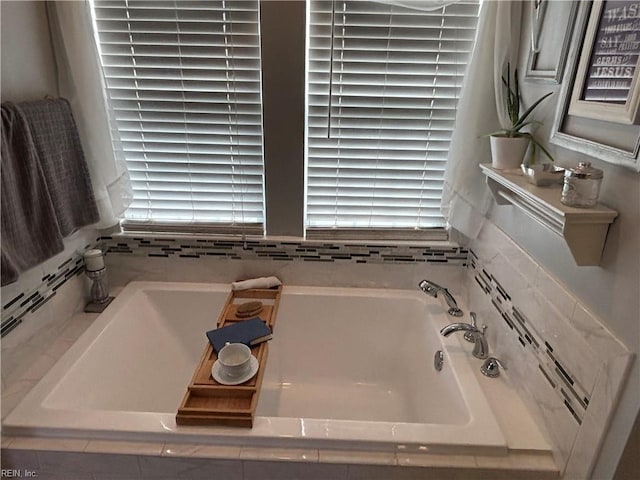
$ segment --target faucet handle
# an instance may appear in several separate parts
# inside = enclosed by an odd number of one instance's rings
[[[488,357],[484,362],[480,369],[483,374],[488,377],[493,378],[500,376],[500,368],[507,370],[507,367],[498,359],[494,357]]]
[[[474,328],[478,328],[477,325],[477,317],[475,312],[470,310],[469,314],[471,319],[471,323],[470,323]],[[468,331],[465,333],[463,338],[467,341],[471,343],[475,343],[475,338],[473,333]],[[484,335],[484,330],[486,329],[486,325],[484,325],[481,330]]]
[[[489,351],[486,339],[484,333],[486,330],[487,326],[483,325],[480,329],[476,331],[480,332],[473,335],[474,341],[475,342],[474,347],[472,354],[477,358],[481,359],[485,359],[488,357]]]

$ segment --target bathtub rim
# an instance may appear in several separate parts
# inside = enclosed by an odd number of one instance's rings
[[[469,349],[457,335],[442,339],[445,355],[454,365],[458,382],[464,382],[463,399],[471,409],[471,421],[463,425],[404,424],[400,422],[393,423],[392,430],[404,430],[401,438],[389,441],[384,432],[378,431],[367,422],[339,420],[307,419],[296,419],[284,417],[257,417],[253,430],[243,431],[233,428],[215,427],[217,436],[212,438],[210,427],[188,427],[175,425],[175,414],[140,412],[116,412],[100,411],[102,423],[111,423],[113,428],[98,427],[94,428],[79,425],[86,418],[78,418],[78,412],[46,408],[41,405],[62,376],[97,338],[99,334],[132,296],[144,289],[196,290],[229,292],[229,284],[137,281],[129,283],[116,298],[108,310],[97,318],[10,414],[3,420],[3,435],[25,435],[79,438],[100,438],[112,440],[159,440],[171,430],[171,442],[198,442],[225,445],[301,447],[301,443],[310,448],[362,448],[394,452],[399,448],[412,450],[426,447],[429,451],[441,453],[482,452],[489,454],[506,454],[507,443],[483,392],[471,370]],[[414,296],[419,291],[395,289],[285,286],[282,294],[303,294],[310,291],[345,296],[356,293],[363,295],[391,296],[400,294]],[[368,439],[364,440],[354,437],[354,431],[360,434],[366,430]],[[426,442],[420,439],[426,434],[441,440]],[[40,410],[46,410],[44,421],[32,413]],[[376,422],[384,425],[376,425],[386,431],[392,422]],[[443,311],[442,318],[438,319],[442,325],[449,322]],[[135,428],[129,426],[129,420],[139,420]],[[464,439],[452,437],[462,432]],[[329,431],[336,438],[326,438]],[[158,423],[163,427],[162,431],[157,430]]]

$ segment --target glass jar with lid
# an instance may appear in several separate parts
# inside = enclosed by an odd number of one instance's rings
[[[596,205],[603,176],[603,171],[591,166],[590,162],[580,162],[577,167],[566,169],[564,177],[564,184],[561,196],[561,202],[566,205],[575,207],[588,208]]]

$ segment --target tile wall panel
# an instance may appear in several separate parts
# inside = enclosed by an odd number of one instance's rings
[[[238,239],[186,238],[165,236],[156,238],[128,236],[101,237],[101,243],[109,254],[117,254],[166,258],[172,257],[191,258],[216,257],[237,260],[247,260],[266,259],[287,262],[293,261],[314,262],[396,264],[416,263],[443,264],[461,266],[466,265],[468,250],[462,247],[454,246],[449,247],[404,245],[369,243],[348,243],[305,241],[277,241],[265,239],[242,240]]]
[[[632,357],[626,347],[605,328],[600,320],[586,309],[572,294],[542,268],[491,222],[486,222],[479,236],[471,245],[468,264],[469,306],[478,313],[479,321],[488,324],[487,335],[492,352],[507,363],[510,370],[509,379],[515,383],[546,430],[554,447],[554,454],[559,465],[571,467],[572,478],[587,478],[592,464],[583,460],[594,460],[628,370]]]
[[[4,337],[19,325],[28,314],[36,312],[56,296],[59,289],[66,285],[68,281],[80,275],[84,272],[84,265],[82,256],[80,252],[76,252],[57,266],[54,270],[48,273],[41,278],[41,283],[35,288],[31,290],[17,293],[7,298],[2,298],[2,309],[0,325],[0,335]]]

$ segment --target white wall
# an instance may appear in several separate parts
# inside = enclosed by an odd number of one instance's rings
[[[555,276],[584,304],[606,322],[608,328],[634,352],[640,355],[640,174],[632,170],[613,165],[566,149],[549,145],[559,166],[573,166],[586,159],[605,172],[599,201],[619,212],[619,216],[610,228],[601,265],[596,267],[577,267],[563,241],[512,207],[494,205],[488,217],[523,248],[544,268]],[[594,478],[612,478],[617,464],[640,408],[640,369],[637,361],[632,368],[629,382],[625,390],[594,472]],[[522,81],[526,68],[530,43],[528,15],[524,15],[519,66],[521,85],[526,106],[550,90],[556,92],[537,112],[536,119],[545,122],[538,132],[540,139],[548,139],[555,114],[560,86],[545,85]],[[598,127],[600,136],[605,138],[617,131],[615,125],[601,123]],[[566,28],[552,23],[552,29]],[[546,21],[554,22],[555,18],[551,16]]]
[[[44,1],[12,1],[2,0],[0,4],[1,58],[1,82],[0,93],[2,102],[9,101],[14,102],[41,99],[48,95],[57,96],[56,70],[50,40],[45,5]],[[60,262],[70,257],[75,250],[82,249],[88,244],[94,241],[98,235],[97,230],[90,228],[83,228],[65,240],[65,250],[46,262],[23,273],[16,282],[2,288],[1,294],[3,301],[11,300],[18,293],[29,291],[40,284],[44,275],[56,270]]]
[[[43,98],[47,95],[55,96],[57,91],[55,67],[50,42],[44,1],[1,1],[0,5],[1,25],[1,88],[0,93],[2,101],[19,101]]]

